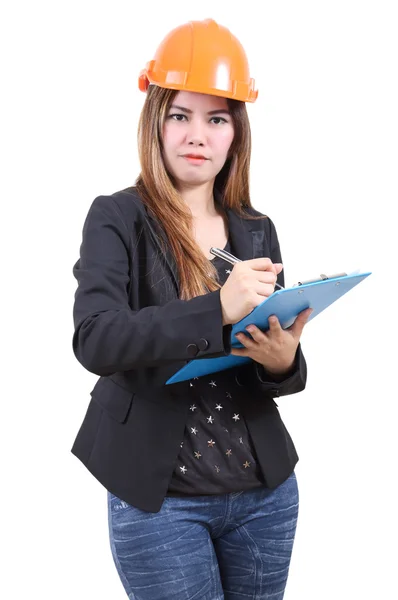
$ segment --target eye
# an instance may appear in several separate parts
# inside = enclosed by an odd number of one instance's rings
[[[216,116],[214,118],[213,116],[211,120],[215,120],[214,119],[218,121],[218,122],[214,124],[220,124],[227,123],[228,121],[222,117]]]
[[[173,119],[177,121],[181,121],[186,118],[186,115],[182,114],[179,114],[175,113],[168,116],[169,119]]]

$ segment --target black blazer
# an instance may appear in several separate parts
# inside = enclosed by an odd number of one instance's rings
[[[73,349],[76,357],[87,370],[100,376],[91,394],[91,400],[71,451],[109,491],[137,508],[151,512],[160,510],[178,455],[189,408],[189,381],[165,386],[167,379],[192,358],[222,356],[229,353],[231,325],[223,327],[219,290],[185,301],[178,298],[178,275],[171,249],[163,254],[158,237],[167,242],[163,229],[147,210],[134,187],[106,196],[98,196],[92,204],[84,224],[80,256],[72,270],[79,284],[75,296]],[[242,392],[242,409],[267,485],[273,489],[290,475],[298,459],[294,444],[280,417],[274,397],[300,392],[306,385],[306,363],[299,344],[293,373],[281,381],[270,378],[262,367],[253,361],[235,369],[235,376]],[[282,262],[276,231],[270,218],[250,222],[227,209],[229,230],[235,254],[242,260],[268,256],[275,262]],[[284,285],[283,271],[278,277],[278,284]],[[256,216],[262,214],[251,208],[246,211]]]

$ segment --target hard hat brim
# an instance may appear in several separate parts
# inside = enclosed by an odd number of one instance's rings
[[[192,92],[212,95],[240,101],[254,103],[258,96],[258,90],[255,90],[253,85],[255,81],[251,80],[252,84],[250,86],[243,82],[231,82],[231,89],[223,89],[212,87],[198,87],[192,84],[179,82],[175,83],[168,81],[166,83],[154,77],[144,68],[139,77],[139,90],[146,92],[150,84],[158,86],[167,89],[172,89],[178,91],[188,91]],[[181,79],[186,79],[182,74]]]

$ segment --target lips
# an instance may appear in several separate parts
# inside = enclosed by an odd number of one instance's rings
[[[186,158],[199,159],[207,160],[205,156],[201,155],[191,154],[187,154],[183,156]]]

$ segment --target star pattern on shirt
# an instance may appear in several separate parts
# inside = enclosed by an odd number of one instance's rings
[[[245,482],[241,489],[250,488],[251,484],[256,485],[256,460],[252,451],[243,410],[240,406],[240,391],[236,387],[236,382],[233,376],[229,378],[216,372],[210,376],[193,377],[188,383],[187,394],[191,394],[185,427],[184,440],[181,444],[179,460],[175,470],[176,477],[184,480],[179,491],[189,493],[189,487],[203,489],[207,493],[219,493],[207,491],[207,481],[211,482],[222,494],[224,485],[229,492],[228,488],[236,473],[236,479],[239,483],[239,476]],[[232,272],[232,267],[228,268],[221,261],[217,266],[218,275],[216,279],[222,286]]]

